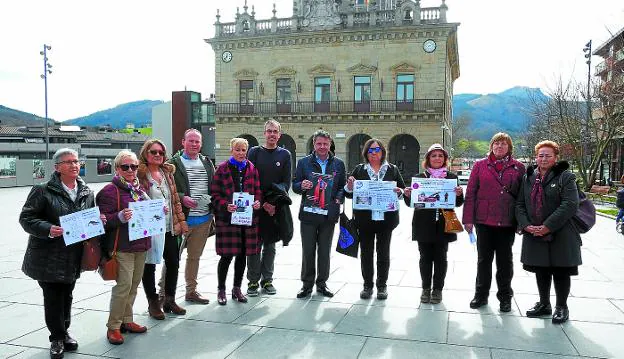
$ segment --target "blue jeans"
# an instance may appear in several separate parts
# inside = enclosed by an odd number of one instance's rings
[[[616,222],[620,222],[624,216],[624,209],[620,209],[618,214],[616,218]]]

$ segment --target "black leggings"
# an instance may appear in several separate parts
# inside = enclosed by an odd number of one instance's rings
[[[551,282],[554,282],[556,297],[556,306],[567,308],[567,299],[570,293],[571,283],[570,275],[566,274],[552,274],[548,272],[542,272],[538,271],[536,274],[536,279],[541,303],[546,304],[550,304],[550,294]]]
[[[432,276],[433,278],[433,289],[442,290],[444,286],[448,263],[447,258],[448,246],[448,242],[445,241],[440,243],[423,243],[419,242],[418,246],[420,254],[419,266],[421,275],[423,289],[432,289]]]
[[[229,267],[234,256],[230,255],[222,255],[218,263],[218,290],[225,290],[225,284],[228,271]],[[246,264],[246,258],[245,254],[235,255],[234,274],[234,287],[241,287],[242,282]]]
[[[176,237],[171,234],[171,232],[166,232],[163,257],[166,268],[165,277],[165,294],[168,296],[175,296],[178,277],[179,261],[179,249]],[[155,274],[156,264],[145,264],[144,269],[144,273],[142,278],[142,282],[147,299],[153,299],[158,297],[155,285]]]

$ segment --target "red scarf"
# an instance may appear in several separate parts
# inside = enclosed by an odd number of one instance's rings
[[[533,216],[535,220],[533,225],[541,225],[544,220],[542,211],[543,209],[544,193],[542,183],[546,177],[547,173],[542,177],[537,169],[536,171],[536,178],[531,190],[531,202],[533,206]]]
[[[500,159],[496,158],[492,152],[488,157],[490,161],[493,165],[496,171],[499,173],[502,171],[505,165],[510,159],[510,155],[506,155],[506,156]]]

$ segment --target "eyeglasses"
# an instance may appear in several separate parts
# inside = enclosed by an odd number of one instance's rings
[[[157,155],[161,156],[165,156],[165,152],[164,151],[156,150],[149,150],[148,152],[153,156],[157,156]]]
[[[138,165],[132,164],[123,164],[119,166],[123,171],[128,171],[130,168],[132,171],[136,171],[138,169]]]
[[[78,160],[68,160],[64,161],[60,161],[56,163],[58,164],[62,164],[75,165],[79,165],[80,163],[80,161]]]
[[[377,153],[381,152],[381,147],[371,147],[368,149],[368,153],[370,154]]]
[[[266,128],[265,132],[271,134],[278,134],[280,131],[279,130],[267,129]]]

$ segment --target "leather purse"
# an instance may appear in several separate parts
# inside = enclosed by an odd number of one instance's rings
[[[101,260],[101,256],[100,237],[94,237],[84,242],[82,259],[81,260],[81,271],[94,271],[98,269],[99,264]]]
[[[102,259],[99,264],[98,268],[98,272],[103,280],[107,281],[112,280],[116,280],[118,275],[118,269],[119,265],[116,257],[119,234],[120,229],[118,226],[116,232],[113,251],[110,259]],[[117,195],[118,213],[120,210],[120,195],[119,190],[116,186],[117,191]]]
[[[441,210],[445,221],[445,225],[444,232],[449,234],[453,234],[460,233],[464,231],[464,229],[456,214],[454,210]]]

